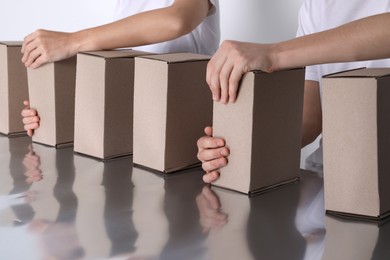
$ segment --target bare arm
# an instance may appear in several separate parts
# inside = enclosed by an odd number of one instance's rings
[[[35,68],[45,63],[64,59],[72,56],[81,51],[88,51],[110,49],[143,45],[171,40],[177,38],[190,32],[204,20],[211,6],[209,0],[175,0],[171,6],[137,14],[112,23],[72,33],[55,32],[43,30],[39,30],[29,35],[25,38],[22,50],[24,53],[22,60],[26,66]]]
[[[304,100],[303,109],[302,132],[302,147],[304,147],[312,142],[321,134],[322,130],[322,113],[320,95],[320,90],[318,81],[313,81],[305,80]]]
[[[276,59],[274,64],[272,70],[318,64],[355,61],[369,60],[385,58],[390,58],[390,13],[383,13],[351,22],[333,29],[301,37],[275,45]]]
[[[213,99],[224,103],[236,101],[238,84],[243,74],[251,70],[261,70],[266,72],[270,72],[283,69],[319,64],[354,61],[368,60],[384,58],[390,58],[390,13],[385,13],[354,21],[333,29],[300,37],[287,41],[271,44],[264,44],[229,41],[223,42],[221,46],[209,62],[207,70],[207,80],[213,95]]]

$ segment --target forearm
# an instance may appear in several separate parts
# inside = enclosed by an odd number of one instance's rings
[[[73,34],[72,37],[78,52],[81,51],[100,50],[127,47],[131,47],[161,42],[175,39],[192,31],[195,27],[201,23],[206,16],[209,8],[209,2],[205,0],[199,1],[177,1],[171,6],[137,14],[109,24],[80,31]]]
[[[297,38],[284,42],[274,44],[273,48],[275,59],[274,66],[274,70],[318,64],[329,63],[368,60],[386,58],[390,58],[390,26],[390,12],[361,19],[341,26],[333,29]]]

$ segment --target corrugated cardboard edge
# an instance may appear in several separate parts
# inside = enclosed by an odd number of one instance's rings
[[[74,153],[80,155],[84,157],[94,159],[103,162],[107,162],[114,161],[114,160],[123,158],[132,156],[133,155],[132,153],[128,153],[120,154],[112,156],[102,157],[95,156],[80,152],[76,151],[74,151]]]
[[[376,216],[370,216],[355,214],[343,212],[328,210],[326,210],[326,214],[330,216],[347,220],[359,221],[366,222],[370,222],[375,223],[381,225],[390,221],[390,211],[388,211],[380,215]]]
[[[168,64],[177,63],[192,62],[205,61],[210,60],[211,56],[200,54],[181,52],[177,52],[177,53],[157,54],[143,57],[141,58],[145,58],[158,61],[165,62]],[[188,54],[189,55],[193,55],[193,58],[188,58]],[[182,56],[187,56],[186,58],[179,58]],[[173,55],[175,57],[176,54],[177,56],[176,58],[172,58]]]
[[[169,169],[163,170],[154,169],[146,166],[135,163],[133,163],[133,166],[139,168],[147,170],[155,173],[162,174],[165,176],[184,171],[196,168],[201,166],[201,164],[200,162],[195,164],[185,166],[178,168]]]
[[[252,197],[263,194],[264,193],[278,189],[280,187],[290,184],[299,182],[300,177],[296,177],[296,178],[282,182],[272,185],[264,187],[262,187],[258,189],[247,192],[248,193],[236,190],[216,184],[211,184],[212,186],[217,187],[221,189],[228,190],[238,193],[248,195],[248,197]]]
[[[78,55],[86,55],[104,59],[111,59],[130,58],[134,58],[140,56],[154,55],[154,53],[147,52],[134,50],[130,49],[123,49],[119,50],[114,50],[96,51],[79,52]],[[108,55],[111,53],[118,53],[118,55]]]

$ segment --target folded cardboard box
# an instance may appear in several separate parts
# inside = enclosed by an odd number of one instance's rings
[[[0,133],[11,136],[16,135],[23,135],[26,133],[23,125],[21,114],[23,108],[23,101],[28,99],[27,70],[23,63],[21,62],[22,56],[21,50],[22,42],[0,42]]]
[[[301,129],[303,105],[304,75],[304,68],[299,68],[290,70],[268,73],[257,71],[248,72],[244,76],[239,87],[238,97],[236,103],[223,104],[219,102],[214,102],[213,121],[213,136],[224,138],[230,151],[228,158],[228,165],[220,169],[220,177],[214,185],[248,194],[267,190],[298,179],[300,170]]]
[[[40,118],[40,125],[35,131],[31,141],[59,148],[73,144],[74,130],[74,115],[75,93],[76,61],[76,56],[65,60],[52,63],[48,63],[36,69],[28,69],[28,84],[30,103],[31,108],[36,109]]]
[[[197,158],[197,139],[202,136],[204,127],[210,125],[212,120],[212,102],[211,93],[206,82],[206,69],[210,56],[188,53],[172,53],[170,54],[154,55],[135,58],[134,115],[134,146],[133,163],[162,172],[171,172],[200,164]]]
[[[324,182],[325,202],[325,207],[328,213],[342,214],[365,219],[379,219],[388,215],[390,211],[390,157],[390,68],[363,68],[324,76],[323,81],[323,99],[322,103],[323,115]]]
[[[77,55],[76,97],[75,114],[75,130],[74,151],[83,154],[101,159],[108,159],[132,154],[133,150],[133,104],[134,82],[134,57],[142,55],[147,55],[149,53],[131,50],[111,50],[109,51],[83,52]]]

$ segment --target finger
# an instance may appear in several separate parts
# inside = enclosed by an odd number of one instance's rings
[[[36,123],[40,122],[39,121],[39,117],[37,116],[30,116],[28,117],[23,117],[23,119],[22,120],[24,125],[28,125]]]
[[[226,144],[225,143],[224,139],[220,138],[212,137],[208,136],[204,136],[199,139],[198,138],[197,144],[199,151],[202,151],[204,149],[210,149],[222,147]]]
[[[21,113],[22,117],[32,117],[37,116],[37,111],[34,109],[23,109]]]
[[[202,165],[202,169],[207,172],[215,171],[218,170],[223,167],[227,165],[228,161],[227,158],[223,157],[209,161],[203,162]]]
[[[22,62],[25,63],[27,62],[32,52],[37,49],[38,45],[38,43],[37,41],[31,40],[30,42],[25,45],[23,53]]]
[[[204,133],[208,136],[212,136],[213,131],[212,127],[209,126],[204,129]]]
[[[48,62],[49,60],[46,56],[42,54],[43,55],[41,55],[36,59],[35,60],[30,66],[30,68],[35,69]]]
[[[32,131],[33,131],[39,127],[39,124],[37,123],[31,123],[33,124],[24,125],[24,129],[27,131],[31,130]]]
[[[220,208],[221,206],[221,204],[218,197],[217,196],[210,188],[211,187],[204,187],[201,193],[205,196],[211,207],[212,208],[216,210]]]
[[[32,33],[28,35],[24,38],[21,50],[21,51],[23,54],[26,50],[26,46],[32,42],[35,38],[35,34],[37,33],[33,32],[35,33]]]
[[[205,149],[201,150],[198,154],[198,158],[203,162],[217,159],[223,157],[227,157],[229,154],[229,149],[226,147],[220,147],[222,148],[209,149]]]
[[[234,63],[230,61],[232,58],[228,59],[228,61],[227,59],[222,68],[219,76],[219,80],[221,85],[221,97],[220,99],[223,104],[225,104],[228,102],[229,98],[229,80],[231,72],[232,72]]]
[[[25,62],[25,66],[27,67],[31,67],[31,66],[35,61],[37,59],[42,55],[42,51],[38,48],[35,49],[29,53],[29,55],[26,61]]]
[[[26,108],[24,109],[29,109],[29,107],[30,105],[28,100],[25,100],[24,99],[23,104]]]
[[[30,137],[32,137],[33,133],[33,130],[32,129],[28,129],[27,131],[27,135]]]
[[[215,101],[219,101],[221,96],[221,87],[219,79],[221,70],[226,61],[227,57],[223,53],[223,55],[219,54],[220,52],[216,55],[210,61],[208,65],[207,70],[210,70],[209,82],[209,86],[211,90],[214,102]]]
[[[232,71],[230,75],[229,82],[229,102],[235,102],[237,98],[239,85],[240,82],[244,73],[245,73],[243,68],[242,67],[242,66],[237,65],[235,66],[234,66]]]
[[[203,176],[203,181],[206,183],[211,183],[215,181],[219,178],[220,175],[219,172],[215,171],[207,173]]]

